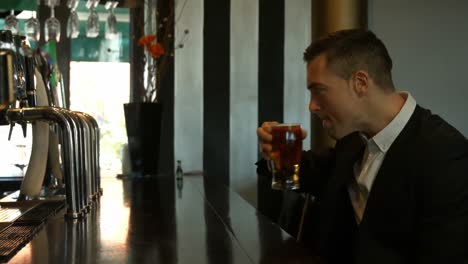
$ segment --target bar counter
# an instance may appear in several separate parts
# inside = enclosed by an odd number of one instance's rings
[[[247,263],[314,263],[313,259],[293,238],[235,193],[224,186],[206,184],[201,176],[185,176],[183,181],[175,181],[173,177],[165,177],[130,179],[102,178],[104,193],[100,201],[82,221],[65,220],[63,210],[49,218],[44,226],[31,241],[11,258],[8,263],[160,263],[168,264],[177,263],[210,263],[214,264]]]

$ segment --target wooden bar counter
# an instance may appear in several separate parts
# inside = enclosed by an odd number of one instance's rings
[[[31,241],[11,258],[8,263],[162,263],[166,264],[179,263],[210,263],[214,264],[247,263],[314,263],[308,253],[290,236],[235,193],[224,186],[206,184],[201,176],[185,176],[183,181],[176,182],[173,177],[167,177],[128,179],[102,178],[104,193],[100,201],[82,221],[65,220],[62,210],[47,220],[44,226]]]

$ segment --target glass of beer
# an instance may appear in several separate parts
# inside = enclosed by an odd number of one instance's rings
[[[272,170],[273,174],[272,183],[272,188],[280,190],[291,190],[300,188],[299,179],[299,174],[302,150],[302,133],[300,124],[294,123],[286,123],[272,126],[271,133],[273,138],[272,143],[271,161],[273,162]]]

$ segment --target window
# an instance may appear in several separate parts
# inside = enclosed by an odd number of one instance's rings
[[[129,78],[130,67],[129,63],[123,62],[71,62],[70,67],[70,109],[85,112],[93,116],[98,122],[100,129],[100,159],[101,173],[102,177],[109,176],[115,177],[118,173],[121,173],[121,151],[123,144],[127,142],[123,108],[123,104],[128,102],[129,94]]]

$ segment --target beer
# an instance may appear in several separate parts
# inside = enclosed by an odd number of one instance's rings
[[[285,190],[286,189],[290,190],[299,188],[299,174],[302,149],[302,134],[300,124],[279,124],[272,127],[271,133],[273,138],[272,143],[272,150],[271,159],[273,163],[272,169],[273,171],[272,188],[275,189]]]

